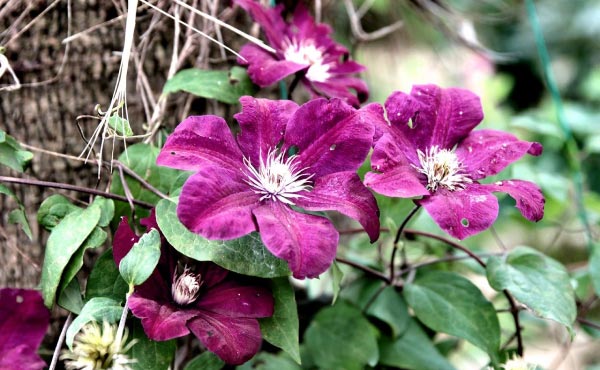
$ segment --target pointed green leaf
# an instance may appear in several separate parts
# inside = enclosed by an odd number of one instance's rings
[[[277,353],[277,355],[265,352],[259,352],[256,356],[241,366],[236,367],[236,370],[302,370],[303,368],[296,363],[284,352]],[[304,369],[311,369],[313,368],[307,367]]]
[[[493,288],[499,291],[506,289],[520,302],[532,310],[535,315],[558,322],[564,325],[572,332],[572,326],[577,314],[573,290],[570,282],[570,278],[564,266],[558,262],[540,252],[528,247],[516,247],[505,258],[493,257],[488,260],[487,271],[487,277],[490,284]]]
[[[394,287],[388,286],[381,292],[368,308],[367,315],[375,317],[389,325],[394,338],[403,333],[406,329],[410,318],[406,304],[400,293],[397,292]]]
[[[95,297],[108,297],[120,302],[124,302],[126,294],[128,290],[128,286],[121,276],[115,263],[113,258],[112,249],[109,249],[98,258],[91,272],[87,282],[85,298],[86,302]]]
[[[339,293],[341,289],[341,283],[344,275],[336,261],[334,260],[330,270],[332,277],[332,286],[333,294],[332,305],[334,305],[338,297]]]
[[[264,339],[273,345],[282,349],[286,352],[298,363],[300,363],[299,338],[299,328],[297,308],[294,291],[287,278],[278,278],[272,280],[271,287],[275,302],[274,311],[272,317],[261,319],[259,321],[262,334]]]
[[[31,229],[27,218],[25,214],[24,209],[21,208],[12,210],[9,214],[8,222],[13,224],[17,224],[21,225],[23,232],[27,235],[30,240],[33,240]]]
[[[330,369],[363,370],[366,365],[375,366],[378,361],[379,355],[375,330],[362,314],[360,310],[344,301],[339,301],[336,305],[321,310],[315,317],[304,334],[304,342],[315,363],[322,369]]]
[[[70,281],[70,283],[63,289],[62,289],[57,301],[57,304],[61,307],[71,312],[76,314],[80,314],[81,310],[84,305],[81,294],[80,285],[76,277]]]
[[[48,239],[46,246],[44,262],[42,270],[41,285],[42,294],[44,298],[44,302],[47,307],[51,308],[54,302],[56,293],[64,270],[69,262],[72,256],[78,249],[95,228],[100,218],[101,210],[96,206],[91,206],[86,209],[68,214],[52,231]]]
[[[229,104],[236,104],[241,96],[248,95],[253,95],[257,90],[256,86],[251,82],[244,68],[236,66],[229,71],[211,70],[204,70],[196,68],[185,69],[178,72],[165,83],[163,90],[163,94],[173,93],[181,90],[203,98],[214,99]]]
[[[117,135],[127,137],[133,136],[133,132],[128,121],[128,120],[120,117],[116,114],[115,114],[108,118],[108,124],[111,129],[114,130]]]
[[[414,319],[409,319],[407,326],[407,330],[398,338],[394,340],[388,337],[384,337],[379,341],[380,355],[380,364],[400,368],[426,370],[454,370],[454,368],[441,353],[437,349],[430,339],[419,325]]]
[[[85,304],[81,310],[81,313],[73,321],[67,330],[66,337],[66,345],[72,350],[73,341],[76,335],[87,323],[95,321],[96,322],[101,323],[105,320],[111,323],[117,322],[120,318],[123,309],[118,302],[108,298],[102,297],[98,297],[92,299]]]
[[[161,200],[156,207],[157,222],[163,234],[169,243],[182,254],[199,261],[211,261],[227,269],[241,274],[266,278],[288,276],[290,272],[286,262],[273,256],[265,247],[258,234],[254,233],[244,237],[228,241],[210,241],[188,230],[179,220],[176,213],[176,204],[168,200]]]
[[[98,205],[101,211],[101,216],[99,221],[98,226],[105,227],[109,225],[114,216],[115,208],[114,203],[112,199],[108,199],[101,197],[96,197],[92,203]]]
[[[209,351],[206,351],[201,354],[197,356],[186,364],[183,370],[219,370],[223,368],[225,364],[218,356],[213,353]]]
[[[33,157],[31,152],[23,150],[19,142],[9,135],[8,135],[2,130],[0,130],[0,163],[9,167],[19,172],[23,172]]]
[[[129,353],[130,358],[134,358],[138,361],[130,365],[132,370],[164,370],[169,369],[175,355],[176,345],[176,340],[160,341],[155,341],[151,340],[146,336],[142,327],[138,320],[135,320],[131,339],[137,341],[131,349]]]
[[[129,252],[121,261],[119,265],[119,271],[124,280],[131,286],[140,285],[149,278],[158,263],[160,257],[161,241],[160,234],[156,229],[152,229],[143,235],[133,246]]]
[[[417,279],[414,283],[406,285],[403,292],[405,299],[416,315],[425,325],[434,330],[456,336],[467,340],[485,351],[495,360],[499,349],[500,335],[500,328],[496,312],[493,306],[483,295],[478,288],[467,279],[454,273],[439,271],[432,271]]]

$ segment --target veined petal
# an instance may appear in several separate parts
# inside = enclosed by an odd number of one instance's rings
[[[340,172],[338,173],[330,174],[317,179],[312,190],[304,197],[297,199],[296,205],[310,211],[319,211],[334,210],[339,212],[360,222],[369,235],[372,243],[379,238],[379,210],[375,198],[368,189],[364,186],[355,172]]]
[[[271,293],[267,288],[260,286],[246,286],[230,281],[218,285],[211,289],[206,291],[198,302],[195,307],[201,310],[213,312],[232,317],[259,318],[272,316],[274,304]]]
[[[476,180],[494,175],[500,172],[513,162],[519,159],[527,153],[535,155],[540,155],[542,151],[541,143],[533,142],[521,141],[512,134],[495,130],[486,129],[471,132],[459,145],[455,152],[457,156],[461,161],[471,179]]]
[[[236,365],[244,363],[254,356],[259,350],[262,339],[259,325],[257,320],[252,318],[235,318],[226,316],[211,312],[205,312],[189,322],[188,327],[207,349],[214,353],[227,363],[231,365]]]
[[[368,99],[369,93],[368,87],[365,81],[359,78],[338,76],[334,75],[332,69],[327,72],[333,75],[323,82],[315,81],[311,81],[310,85],[314,89],[321,95],[325,95],[331,97],[338,98],[355,107],[359,107],[360,104]]]
[[[483,185],[488,190],[496,192],[504,192],[510,195],[516,202],[516,206],[524,217],[529,220],[536,222],[542,219],[544,214],[544,209],[545,199],[539,187],[533,183],[528,181],[514,180],[505,180],[490,184]]]
[[[246,61],[238,58],[239,64],[248,66],[248,74],[253,82],[261,87],[265,87],[273,84],[297,72],[309,68],[308,64],[301,64],[277,58],[272,54],[254,44],[245,44],[240,51],[240,55],[244,57]]]
[[[373,110],[368,106],[359,110],[355,109],[338,99],[327,100],[323,99],[316,99],[305,104],[298,109],[289,122],[285,135],[285,147],[296,146],[299,152],[297,159],[301,168],[310,168],[309,173],[314,174],[315,178],[332,173],[346,171],[356,171],[365,159],[371,147],[374,129],[372,124],[373,116]]]
[[[298,108],[297,104],[288,100],[279,100],[275,101],[266,99],[256,99],[249,96],[245,96],[240,99],[242,107],[242,112],[233,116],[240,124],[241,132],[237,138],[240,147],[245,156],[249,157],[253,165],[258,169],[260,162],[259,155],[262,155],[262,160],[266,162],[268,153],[282,141],[286,126],[292,115]]]
[[[422,183],[414,169],[408,166],[398,166],[381,173],[369,172],[365,175],[364,184],[377,193],[391,197],[408,198],[426,195],[430,193]]]
[[[335,258],[339,235],[329,220],[323,217],[316,216],[297,212],[278,202],[269,202],[253,210],[257,221],[262,240],[267,248],[276,256],[287,261],[291,271],[296,278],[316,277],[328,269]]]
[[[7,347],[0,351],[0,369],[5,370],[19,369],[20,370],[38,370],[46,368],[48,366],[37,353],[38,348],[22,344],[10,347]]]
[[[441,149],[450,149],[462,139],[467,136],[472,129],[480,123],[483,118],[483,114],[479,98],[469,90],[454,88],[443,89],[435,85],[421,85],[413,87],[410,95],[398,92],[391,95],[387,100],[385,105],[389,120],[395,130],[400,130],[406,137],[410,137],[417,148],[423,150],[437,144]]]
[[[252,191],[249,185],[243,182],[241,168],[234,172],[222,168],[210,167],[203,167],[186,181],[182,190],[177,210],[177,214],[182,223],[190,230],[207,238],[225,240],[237,238],[256,230],[251,213],[252,209],[258,205],[259,196]]]
[[[281,46],[282,41],[286,33],[288,26],[281,15],[283,8],[281,4],[274,7],[265,8],[260,3],[254,0],[235,0],[235,2],[250,14],[254,21],[260,25],[272,46]]]
[[[140,318],[144,331],[149,338],[156,341],[163,341],[184,336],[188,334],[189,330],[186,324],[192,318],[198,314],[195,310],[183,309],[173,306],[170,302],[162,302],[144,298],[135,293],[129,298],[128,305],[134,316]]]
[[[168,138],[157,159],[157,164],[182,170],[189,170],[196,171],[205,166],[218,166],[232,170],[239,169],[242,165],[242,155],[224,119],[220,117],[209,115],[202,116],[191,116],[178,125],[175,130]]]
[[[118,227],[114,235],[113,240],[113,259],[118,267],[121,261],[129,252],[135,243],[139,242],[139,237],[135,234],[129,225],[127,217],[122,217]]]
[[[491,193],[490,189],[478,184],[470,184],[463,190],[450,192],[442,189],[431,195],[416,201],[418,204],[422,205],[432,218],[440,227],[443,230],[452,236],[461,240],[467,237],[471,236],[489,228],[497,218],[499,208],[497,198]]]

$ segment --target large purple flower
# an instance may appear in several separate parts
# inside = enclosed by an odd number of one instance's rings
[[[262,28],[271,47],[277,51],[273,54],[252,43],[245,45],[239,53],[245,59],[237,58],[240,64],[247,65],[250,78],[261,87],[268,86],[298,72],[303,83],[314,96],[339,97],[353,106],[357,106],[368,98],[368,88],[364,81],[351,75],[363,71],[365,67],[348,59],[348,50],[331,39],[332,28],[325,24],[316,24],[301,1],[299,1],[289,24],[282,17],[282,4],[272,8],[265,8],[253,0],[235,0],[235,2],[244,8]]]
[[[245,362],[258,352],[262,340],[259,324],[257,318],[270,317],[273,313],[273,299],[270,291],[264,286],[241,284],[234,274],[210,262],[198,262],[195,270],[178,265],[178,252],[163,239],[161,255],[157,268],[146,282],[136,288],[129,300],[129,307],[134,315],[140,319],[145,332],[151,340],[162,341],[184,336],[192,332],[207,348],[229,364],[240,364]],[[122,219],[113,241],[113,255],[117,265],[139,239],[130,228],[126,219]],[[141,221],[148,229],[154,228],[160,231],[153,214],[148,218]]]
[[[2,288],[0,292],[0,369],[13,369],[36,370],[44,368],[47,364],[38,356],[37,351],[45,335],[49,325],[50,313],[44,305],[40,291],[24,289]]]
[[[191,230],[209,239],[234,239],[258,230],[263,242],[274,255],[287,261],[296,278],[316,277],[328,268],[335,257],[339,234],[327,218],[299,210],[313,211],[336,210],[361,222],[373,242],[379,235],[378,208],[373,195],[361,182],[356,172],[370,150],[374,129],[372,121],[382,114],[381,106],[372,104],[358,111],[338,99],[331,100],[319,99],[311,101],[300,107],[292,101],[276,101],[241,97],[242,111],[236,115],[242,131],[235,141],[224,119],[214,116],[200,116],[190,117],[181,123],[167,140],[157,160],[158,164],[184,170],[197,171],[184,183],[177,210],[180,221]]]
[[[489,184],[480,184],[479,180],[498,173],[527,153],[537,156],[543,151],[540,143],[521,141],[511,134],[489,129],[472,131],[484,118],[479,98],[469,91],[455,88],[442,89],[434,85],[414,86],[410,95],[400,92],[393,93],[387,100],[385,105],[389,125],[377,127],[376,142],[372,156],[372,171],[365,176],[365,184],[377,192],[392,197],[423,197],[415,202],[422,205],[440,227],[454,237],[463,239],[490,227],[498,216],[498,202],[492,192],[506,192],[516,200],[516,206],[527,220],[538,221],[543,217],[544,199],[539,187],[528,181],[514,180],[500,181]]]

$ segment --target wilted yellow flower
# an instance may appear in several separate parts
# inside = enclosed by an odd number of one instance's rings
[[[75,338],[72,351],[65,350],[61,356],[67,370],[99,370],[103,369],[122,370],[131,370],[129,364],[136,362],[136,359],[131,359],[125,354],[133,345],[136,341],[132,341],[125,346],[128,334],[126,328],[119,345],[115,342],[117,331],[117,326],[104,321],[102,329],[98,323],[94,322],[87,324]]]

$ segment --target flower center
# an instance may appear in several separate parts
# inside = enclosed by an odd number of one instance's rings
[[[303,196],[299,192],[312,190],[311,180],[312,174],[307,176],[304,172],[305,169],[297,169],[297,163],[294,163],[296,156],[291,156],[284,160],[285,153],[270,149],[267,155],[266,164],[261,157],[258,170],[251,164],[249,159],[244,158],[244,163],[249,172],[247,182],[254,190],[254,192],[261,195],[260,200],[270,199],[290,205],[295,205],[293,200]]]
[[[192,273],[188,267],[185,267],[183,273],[177,277],[177,271],[174,272],[172,287],[172,295],[173,299],[178,305],[185,306],[194,302],[199,296],[201,287],[203,283],[201,279],[201,275]]]
[[[312,81],[323,82],[327,80],[330,76],[329,69],[331,65],[323,63],[323,55],[322,50],[318,48],[311,42],[302,42],[298,43],[294,41],[290,41],[288,46],[284,52],[284,58],[288,61],[294,62],[300,64],[307,64],[309,67],[306,73],[306,78]]]
[[[464,168],[453,151],[446,149],[440,149],[437,145],[431,147],[424,152],[417,150],[419,160],[421,167],[413,166],[417,171],[427,176],[427,189],[434,192],[441,186],[451,191],[459,190],[463,190],[467,184],[472,183],[472,181],[468,175],[464,173]]]

